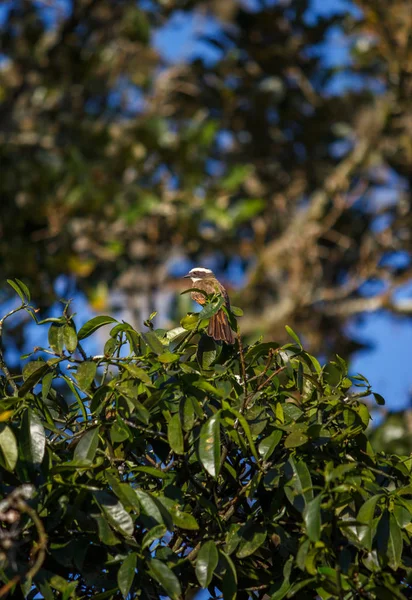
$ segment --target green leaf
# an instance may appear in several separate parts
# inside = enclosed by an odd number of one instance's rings
[[[24,294],[21,289],[19,285],[12,280],[8,279],[7,278],[7,282],[13,289],[18,295],[22,301],[22,303],[25,303],[25,299]]]
[[[304,510],[303,515],[306,527],[306,532],[308,536],[311,541],[316,542],[320,540],[321,530],[321,509],[322,495],[320,494],[317,496],[307,504]]]
[[[162,355],[164,352],[164,348],[162,343],[154,331],[150,331],[141,334],[142,338],[150,349],[157,355]]]
[[[236,555],[238,558],[242,559],[253,554],[266,540],[267,533],[266,529],[262,526],[257,524],[253,524],[246,528],[242,536]]]
[[[86,323],[82,326],[78,333],[78,339],[82,340],[88,337],[101,327],[108,324],[113,323],[117,323],[117,320],[109,316],[98,316],[93,318]]]
[[[38,466],[42,463],[45,451],[46,439],[44,428],[38,415],[30,408],[24,412],[22,422],[23,444],[25,456],[33,465]]]
[[[225,303],[225,299],[223,296],[219,296],[215,301],[207,303],[198,315],[199,321],[204,319],[208,319],[217,313],[220,309]]]
[[[196,314],[189,314],[182,318],[180,322],[183,329],[187,331],[193,330],[197,327],[199,320],[198,313],[194,313]]]
[[[393,514],[391,514],[389,518],[389,535],[387,549],[388,563],[391,569],[397,571],[402,562],[403,541],[402,536],[401,530]]]
[[[249,424],[243,415],[238,411],[234,409],[230,406],[228,402],[224,401],[222,405],[223,405],[224,409],[229,411],[235,416],[242,428],[245,434],[248,441],[249,446],[253,456],[258,463],[260,459],[253,440],[252,435]]]
[[[53,324],[49,327],[48,337],[48,341],[50,346],[55,353],[61,355],[63,351],[64,342],[63,335],[63,328],[61,325]]]
[[[119,539],[114,533],[110,526],[106,517],[100,514],[93,514],[92,517],[97,522],[98,528],[98,536],[102,543],[109,546],[113,546],[119,543]]]
[[[218,556],[218,551],[215,542],[211,540],[209,540],[202,545],[197,556],[196,565],[196,576],[199,583],[203,588],[207,588],[212,580],[214,572],[218,564],[219,557]]]
[[[238,307],[231,305],[230,310],[233,314],[234,315],[237,317],[243,316],[244,313],[242,309]]]
[[[11,428],[4,424],[5,423],[0,423],[0,448],[2,455],[4,466],[10,472],[14,471],[17,462],[18,456],[18,449],[15,436]]]
[[[284,489],[287,497],[290,502],[298,511],[302,513],[307,503],[313,499],[313,493],[312,482],[308,467],[305,462],[301,460],[299,461],[290,456],[289,459],[285,465],[285,472],[288,482]]]
[[[74,453],[74,457],[73,457],[75,461],[92,463],[94,459],[97,449],[99,442],[99,427],[96,427],[86,432],[81,438],[76,447]]]
[[[173,600],[181,600],[182,590],[178,579],[171,569],[163,562],[157,559],[151,559],[149,563],[149,569],[152,576],[163,588],[168,595]]]
[[[81,363],[78,367],[75,377],[81,389],[85,390],[89,389],[94,380],[96,374],[97,368],[96,364],[90,361],[86,361]]]
[[[128,426],[119,419],[119,421],[117,421],[111,426],[110,431],[110,438],[113,443],[119,442],[119,443],[124,441],[129,438],[129,434],[130,434]]]
[[[218,352],[218,346],[214,340],[210,337],[206,335],[202,335],[199,341],[196,354],[197,361],[202,369],[208,369],[211,365],[216,359]]]
[[[271,595],[270,600],[282,600],[286,596],[289,591],[291,587],[290,580],[290,576],[292,569],[294,557],[290,555],[290,557],[285,564],[283,570],[283,576],[282,580],[279,585],[278,589]]]
[[[166,526],[162,524],[159,524],[150,529],[143,537],[141,546],[142,550],[151,546],[153,542],[164,537],[167,532]]]
[[[20,279],[16,278],[15,279],[15,280],[25,296],[28,302],[30,302],[31,298],[30,290],[29,289]]]
[[[46,374],[43,378],[42,385],[42,401],[45,402],[47,398],[51,388],[53,380],[53,373],[51,372]]]
[[[72,323],[68,323],[63,326],[63,338],[64,344],[67,350],[70,354],[74,353],[77,347],[78,341],[76,330]]]
[[[137,562],[137,557],[135,553],[130,553],[127,557],[123,562],[118,572],[117,577],[118,586],[124,598],[128,596],[132,585],[135,574]]]
[[[369,552],[372,548],[372,543],[375,530],[373,526],[373,522],[377,503],[382,496],[380,493],[369,498],[361,507],[358,512],[356,520],[360,523],[364,523],[366,525],[357,525],[357,535],[359,540]]]
[[[377,404],[381,406],[385,405],[385,400],[382,395],[379,394],[375,392],[373,392],[373,396],[374,396],[377,403]]]
[[[18,396],[22,398],[30,391],[34,388],[39,381],[50,371],[50,366],[42,361],[33,361],[32,363],[28,363],[27,368],[23,372],[25,380],[24,384],[20,387],[18,392]],[[33,365],[36,364],[36,368],[32,370],[29,376],[26,375],[30,372],[29,365]]]
[[[270,435],[263,439],[259,445],[258,450],[260,455],[264,460],[268,460],[273,453],[276,447],[279,443],[282,437],[282,430],[274,430]]]
[[[172,515],[173,523],[178,527],[182,529],[194,531],[199,530],[199,524],[195,518],[192,514],[175,509],[172,511]]]
[[[161,354],[158,356],[158,360],[162,363],[166,364],[170,364],[179,360],[180,356],[179,354],[174,353],[170,352],[166,352],[166,353]]]
[[[95,491],[94,496],[96,500],[101,507],[105,515],[113,527],[122,534],[130,537],[134,531],[134,525],[131,517],[120,502],[109,493],[102,491]]]
[[[151,517],[156,523],[160,524],[164,524],[164,513],[160,504],[152,495],[146,492],[141,489],[136,489],[135,492],[142,509],[146,515]]]
[[[286,438],[284,444],[286,448],[293,448],[298,447],[308,442],[308,437],[304,431],[300,430],[296,430],[291,432]]]
[[[153,384],[150,377],[146,371],[142,368],[135,365],[131,363],[127,363],[122,365],[130,374],[133,377],[149,386]]]
[[[216,477],[218,475],[220,467],[220,457],[221,453],[220,442],[220,411],[219,411],[207,420],[208,421],[202,425],[200,433],[199,444],[199,458],[204,468],[212,477]]]
[[[295,341],[300,348],[302,348],[302,344],[299,338],[292,328],[287,325],[285,325],[285,328],[290,337]]]
[[[236,568],[230,556],[221,550],[219,550],[220,558],[221,556],[223,562],[226,563],[226,568],[225,573],[223,577],[221,587],[223,595],[223,600],[236,600],[237,592],[237,577]]]
[[[172,417],[168,424],[168,429],[167,431],[168,439],[171,449],[177,454],[184,454],[184,442],[183,435],[179,413],[175,413]]]

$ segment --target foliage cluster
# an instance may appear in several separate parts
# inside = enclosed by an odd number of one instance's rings
[[[115,599],[138,597],[147,600],[167,596],[173,600],[192,597],[201,588],[208,588],[210,598],[229,600],[255,598],[389,599],[410,598],[412,511],[412,457],[375,453],[365,434],[371,415],[362,400],[372,392],[363,376],[349,377],[345,362],[339,357],[322,368],[316,358],[307,353],[295,333],[287,327],[292,342],[285,345],[259,342],[244,348],[219,345],[203,334],[209,318],[220,305],[212,299],[199,314],[189,314],[175,330],[155,330],[152,316],[146,321],[147,331],[139,334],[130,325],[107,316],[94,317],[77,330],[67,303],[61,316],[40,321],[30,302],[29,290],[19,281],[12,282],[23,303],[0,320],[1,327],[16,311],[25,310],[42,326],[49,327],[49,348],[36,348],[19,375],[12,376],[1,354],[0,455],[1,469],[0,596],[35,598],[39,592],[44,598]],[[84,348],[86,339],[107,324],[111,327],[102,355],[88,355]]]
[[[241,301],[248,310],[242,326],[245,334],[258,329],[279,340],[286,322],[306,333],[311,349],[323,352],[333,349],[345,357],[352,348],[342,324],[347,316],[384,307],[400,314],[412,312],[411,304],[399,301],[396,291],[411,275],[410,211],[412,58],[410,5],[406,0],[360,0],[328,4],[304,0],[289,3],[197,0],[150,2],[143,0],[71,0],[57,2],[16,0],[4,3],[0,25],[0,147],[2,211],[0,217],[0,279],[17,276],[29,282],[36,297],[49,307],[55,280],[63,273],[74,277],[100,313],[112,284],[134,299],[151,297],[176,256],[202,264],[205,255],[218,257],[222,275],[235,259],[247,273],[249,286]],[[182,23],[193,23],[194,50],[183,64],[172,63],[157,50],[163,27],[169,32]],[[398,261],[393,252],[402,249],[404,253]]]

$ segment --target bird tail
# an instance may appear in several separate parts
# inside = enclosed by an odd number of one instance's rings
[[[234,344],[235,340],[233,332],[229,324],[227,314],[221,309],[214,315],[210,319],[208,327],[208,335],[214,339],[223,341],[228,344]]]

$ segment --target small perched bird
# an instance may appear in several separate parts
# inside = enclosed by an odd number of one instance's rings
[[[213,272],[209,269],[201,267],[195,267],[184,278],[191,278],[193,287],[202,290],[208,295],[215,294],[224,296],[226,308],[230,310],[230,301],[226,290],[222,284],[217,280]],[[209,336],[216,340],[221,340],[228,344],[234,344],[235,338],[229,323],[227,315],[222,308],[210,318],[207,332]],[[206,297],[199,292],[193,291],[191,294],[192,299],[202,306],[206,303]]]

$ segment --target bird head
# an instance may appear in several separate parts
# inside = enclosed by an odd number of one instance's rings
[[[206,279],[215,278],[215,276],[213,272],[209,269],[201,267],[196,267],[190,270],[188,274],[183,277],[187,278],[191,278],[193,284],[201,280]]]

